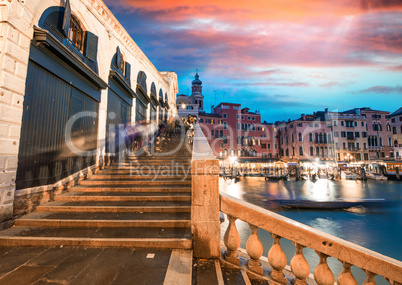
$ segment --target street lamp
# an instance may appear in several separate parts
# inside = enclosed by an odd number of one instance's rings
[[[184,103],[183,102],[181,106],[183,110],[184,109],[186,108],[186,104]]]

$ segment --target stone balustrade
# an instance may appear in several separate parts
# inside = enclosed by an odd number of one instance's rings
[[[376,285],[374,278],[377,275],[383,276],[392,285],[402,285],[402,262],[382,255],[375,252],[320,231],[267,210],[225,194],[220,193],[220,210],[227,215],[229,223],[224,236],[224,243],[227,249],[225,261],[239,266],[239,258],[237,253],[239,249],[241,240],[235,224],[236,219],[242,220],[250,225],[251,233],[246,245],[247,254],[249,259],[247,263],[248,270],[260,275],[264,272],[260,262],[263,252],[263,246],[257,234],[257,229],[262,229],[270,233],[273,239],[273,243],[268,253],[268,261],[273,270],[268,277],[273,284],[288,284],[283,271],[287,265],[287,259],[279,241],[283,238],[289,240],[294,244],[296,251],[290,262],[290,269],[295,278],[294,284],[307,284],[307,279],[310,274],[310,268],[303,254],[303,247],[314,249],[320,260],[314,271],[314,279],[318,285],[334,285],[335,277],[327,263],[327,257],[334,257],[343,264],[343,269],[336,279],[336,285],[352,285],[357,283],[351,271],[351,265],[359,267],[367,274],[363,285]]]

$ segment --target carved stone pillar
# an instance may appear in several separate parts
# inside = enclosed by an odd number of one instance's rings
[[[308,277],[310,273],[310,268],[303,254],[303,250],[304,246],[301,245],[294,242],[292,243],[296,246],[296,250],[295,254],[290,263],[292,273],[294,274],[296,278],[295,285],[305,285],[307,284],[306,280]]]
[[[275,234],[271,233],[271,235],[273,239],[273,244],[271,248],[268,253],[268,260],[273,269],[271,274],[270,276],[273,280],[278,282],[282,284],[286,284],[287,283],[286,278],[283,273],[282,271],[285,267],[287,263],[286,255],[284,253],[281,247],[280,242],[281,237]]]
[[[363,285],[376,285],[375,279],[374,279],[376,275],[376,274],[373,273],[369,271],[365,270],[366,276],[366,278],[364,282],[363,281]]]
[[[252,271],[262,275],[263,273],[263,268],[261,265],[259,260],[263,253],[263,247],[261,242],[257,234],[258,227],[249,224],[251,230],[251,234],[247,242],[246,246],[246,250],[250,258],[248,262],[248,268]]]
[[[342,262],[343,266],[343,268],[340,274],[337,279],[337,284],[340,285],[356,285],[358,284],[353,275],[350,268],[351,268],[352,265],[348,263],[344,262]]]
[[[227,249],[227,251],[225,255],[225,260],[229,262],[234,264],[239,265],[239,259],[237,255],[237,251],[240,245],[240,237],[235,224],[236,218],[233,217],[228,215],[227,217],[229,221],[229,224],[224,236],[224,243]]]
[[[318,285],[332,285],[336,282],[334,276],[327,263],[327,258],[328,256],[320,252],[316,251],[318,255],[320,260],[318,265],[317,266],[314,271],[314,278]]]

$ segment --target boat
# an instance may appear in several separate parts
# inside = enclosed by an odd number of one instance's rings
[[[355,174],[350,171],[343,171],[341,174],[341,178],[343,179],[352,180],[356,180],[356,178],[357,178]]]
[[[366,174],[366,178],[368,179],[380,181],[384,181],[388,180],[388,177],[385,176],[381,174],[373,172],[367,172]]]
[[[276,200],[270,200],[269,202],[272,207],[298,208],[311,209],[345,209],[355,207],[385,207],[397,205],[399,201],[387,201],[384,199],[339,199],[328,201],[315,201],[300,199],[293,200],[289,199],[278,199]]]

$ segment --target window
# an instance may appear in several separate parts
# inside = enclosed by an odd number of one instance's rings
[[[362,120],[361,125],[363,128],[364,126],[364,122]]]
[[[357,127],[358,124],[356,120],[354,123],[355,128],[356,127]]]
[[[226,144],[227,144],[227,138],[226,134],[223,138],[223,143]]]
[[[344,126],[344,121],[341,121],[341,126]]]
[[[260,126],[257,126],[257,131],[260,131]]]
[[[264,143],[262,143],[261,146],[262,149],[266,149],[266,144]]]
[[[222,148],[223,148],[223,143],[219,143],[219,147]]]
[[[193,110],[193,106],[189,106],[188,105],[187,110]]]
[[[313,123],[308,123],[308,127],[313,127]]]
[[[274,146],[275,149],[279,148],[278,147],[277,143],[275,143]]]
[[[233,106],[233,109],[236,110],[240,110],[240,107],[238,106]]]
[[[73,43],[76,48],[81,52],[83,51],[83,43],[84,33],[78,20],[73,16],[72,15],[70,20],[69,35],[69,39],[71,43]]]
[[[301,123],[297,123],[298,128],[299,127],[302,127],[304,125]]]
[[[241,116],[241,119],[244,120],[244,116]]]
[[[291,141],[294,142],[294,134],[292,134],[291,137]]]
[[[317,123],[315,123],[315,127],[319,127],[319,124]]]
[[[240,123],[237,123],[237,130],[240,130]]]
[[[255,120],[255,117],[252,117],[252,120]]]
[[[211,135],[213,138],[214,134],[214,130],[211,130]]]
[[[334,131],[334,137],[339,137],[339,132],[338,131]]]
[[[341,132],[341,137],[346,137],[346,132],[344,131]]]
[[[359,132],[355,132],[355,137],[358,138],[360,137],[360,133]]]
[[[296,148],[292,147],[292,156],[295,156],[295,149]]]
[[[240,119],[240,115],[236,115],[236,119]]]
[[[336,126],[337,126],[337,121],[333,121],[333,125]]]
[[[302,156],[303,156],[303,149],[301,145],[299,148],[299,155]]]
[[[310,156],[313,156],[314,154],[314,149],[311,145],[310,150]]]
[[[225,113],[223,113],[223,118],[227,118],[227,114]]]
[[[313,141],[313,137],[312,133],[309,133],[309,141],[312,142]]]
[[[227,129],[227,122],[224,122],[223,124],[223,128],[226,129]]]
[[[252,119],[250,118],[252,117],[248,116],[248,120]]]
[[[298,140],[301,141],[302,141],[302,134],[300,131],[298,134]]]
[[[200,123],[203,123],[204,121],[203,117],[202,119],[201,117],[199,120]]]
[[[267,145],[268,150],[269,149],[271,149],[271,144],[269,142]]]
[[[362,132],[362,137],[365,138],[367,137],[367,133],[366,132]]]

